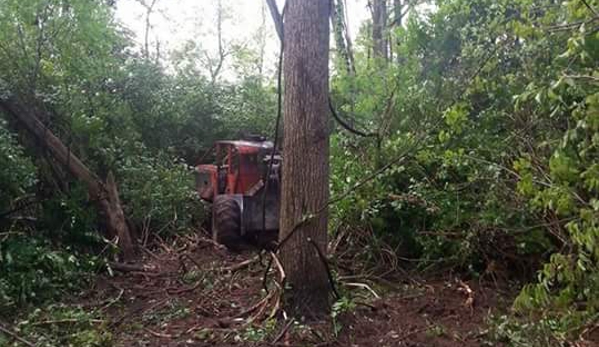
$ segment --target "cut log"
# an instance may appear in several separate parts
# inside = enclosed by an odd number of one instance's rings
[[[34,136],[40,145],[59,163],[63,165],[69,173],[86,185],[90,200],[96,204],[100,218],[104,219],[107,229],[108,237],[112,239],[117,238],[117,243],[125,260],[132,258],[134,252],[133,241],[130,231],[127,225],[118,195],[118,191],[112,173],[109,173],[106,184],[97,176],[76,156],[41,122],[37,110],[25,106],[14,100],[0,100],[0,111],[12,116],[21,126]]]

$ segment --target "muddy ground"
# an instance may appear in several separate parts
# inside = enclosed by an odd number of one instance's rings
[[[254,252],[234,254],[214,244],[207,238],[195,237],[181,240],[152,251],[146,249],[138,264],[129,268],[114,267],[112,276],[107,275],[100,277],[82,299],[85,305],[101,311],[111,321],[108,325],[118,346],[244,346],[248,345],[319,346],[481,346],[490,315],[506,311],[513,297],[510,291],[503,291],[492,282],[485,285],[472,281],[461,281],[455,276],[431,279],[417,279],[405,273],[392,283],[366,280],[358,278],[348,279],[338,285],[340,291],[346,299],[335,305],[334,319],[308,324],[283,320],[279,303],[274,295],[269,296],[263,288],[264,259],[259,259]],[[268,292],[274,294],[273,281]],[[274,269],[268,279],[277,275]]]

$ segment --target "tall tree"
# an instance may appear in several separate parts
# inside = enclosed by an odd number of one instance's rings
[[[386,0],[373,0],[372,19],[372,29],[373,51],[373,56],[376,58],[382,58],[386,60],[388,56],[387,41],[385,32],[387,24],[387,7]]]
[[[331,22],[334,33],[334,35],[336,46],[336,51],[342,59],[348,73],[355,74],[355,66],[352,48],[352,44],[347,29],[345,8],[344,4],[344,0],[331,0]]]
[[[328,1],[316,0],[288,0],[285,12],[284,55],[284,84],[285,88],[284,113],[284,148],[285,158],[283,162],[281,217],[280,223],[281,259],[291,291],[286,302],[287,308],[296,315],[315,317],[329,310],[329,287],[324,259],[327,243],[327,203],[329,196],[329,155],[328,88],[329,19],[330,5]]]
[[[150,55],[149,48],[149,36],[151,28],[151,16],[153,12],[155,6],[158,0],[137,0],[146,10],[145,18],[144,37],[144,42],[143,53],[144,59],[149,60]]]

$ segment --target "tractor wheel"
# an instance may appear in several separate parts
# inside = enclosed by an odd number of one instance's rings
[[[217,242],[224,245],[231,250],[239,250],[242,246],[242,238],[240,234],[241,230],[241,212],[238,204],[232,196],[220,195],[214,198],[212,224],[213,239]]]

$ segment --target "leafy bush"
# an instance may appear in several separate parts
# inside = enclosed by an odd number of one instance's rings
[[[29,158],[25,156],[23,149],[17,143],[15,138],[6,127],[7,125],[3,119],[0,119],[0,194],[3,198],[0,201],[0,219],[2,213],[7,212],[13,199],[24,196],[36,183],[36,171],[35,167]]]
[[[126,158],[117,164],[119,176],[122,182],[120,188],[125,206],[126,213],[136,225],[147,230],[151,230],[162,236],[171,233],[183,232],[192,227],[201,223],[205,218],[206,209],[194,189],[194,178],[192,169],[180,160],[173,161],[169,155],[161,153],[156,156],[143,156]]]
[[[38,304],[60,297],[66,292],[70,292],[79,288],[85,281],[87,273],[95,271],[100,263],[98,258],[79,254],[68,247],[64,249],[56,249],[47,241],[24,235],[4,236],[0,246],[0,299],[0,315],[13,318],[16,308],[32,304]]]

